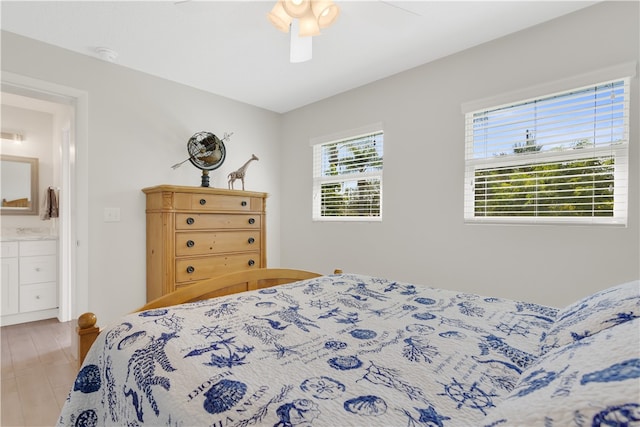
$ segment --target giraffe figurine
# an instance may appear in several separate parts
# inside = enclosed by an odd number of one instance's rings
[[[244,183],[245,173],[247,168],[251,161],[255,160],[257,161],[260,159],[252,153],[252,157],[246,162],[236,171],[232,172],[228,175],[228,181],[229,189],[233,189],[233,184],[236,179],[240,179],[242,183],[242,190],[246,189],[245,188]]]

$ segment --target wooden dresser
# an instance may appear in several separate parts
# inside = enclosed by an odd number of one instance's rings
[[[143,189],[146,199],[147,302],[185,285],[230,272],[266,267],[266,193],[222,189],[216,188],[161,185]]]

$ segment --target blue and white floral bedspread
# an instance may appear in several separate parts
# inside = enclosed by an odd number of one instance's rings
[[[117,325],[102,332],[86,358],[59,419],[60,426],[126,425],[207,426],[346,426],[350,425],[419,426],[476,426],[514,389],[522,373],[537,360],[541,338],[551,327],[559,310],[541,305],[473,295],[357,275],[340,275],[323,277],[215,299],[128,315]]]

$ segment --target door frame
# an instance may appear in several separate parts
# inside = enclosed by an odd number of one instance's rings
[[[88,215],[88,93],[81,90],[4,71],[2,71],[2,90],[32,98],[63,104],[71,105],[73,111],[69,129],[63,129],[60,158],[61,197],[59,233],[59,300],[58,318],[62,323],[78,317],[80,313],[88,311],[89,246]]]

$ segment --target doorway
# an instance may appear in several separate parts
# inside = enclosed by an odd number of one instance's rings
[[[60,195],[60,213],[57,224],[58,244],[58,318],[62,323],[77,318],[79,314],[88,310],[88,158],[87,154],[88,142],[88,117],[87,92],[10,73],[2,72],[3,105],[7,96],[24,104],[19,108],[32,109],[50,109],[55,116],[54,136],[56,149],[54,157],[56,180]]]

